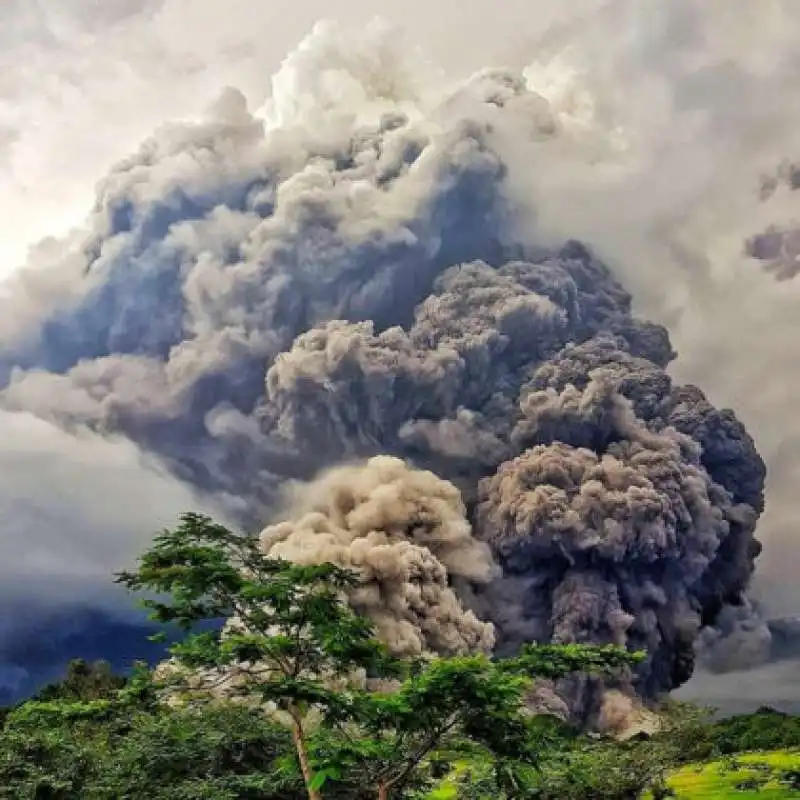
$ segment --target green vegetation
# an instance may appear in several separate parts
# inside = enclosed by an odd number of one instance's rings
[[[762,708],[753,715],[739,716],[720,722],[712,728],[712,742],[714,752],[725,755],[757,750],[767,750],[793,748],[800,748],[800,717],[784,714],[769,708]]]
[[[152,671],[139,664],[129,678],[114,675],[105,663],[71,662],[63,679],[0,716],[0,799],[27,800],[137,800],[368,800],[522,800],[628,800],[647,797],[790,797],[800,765],[800,720],[768,710],[715,724],[687,705],[664,709],[665,725],[658,735],[622,742],[583,735],[552,717],[530,715],[523,698],[536,678],[555,679],[575,672],[613,675],[640,657],[612,647],[531,646],[513,658],[495,660],[482,655],[399,662],[375,639],[369,622],[355,615],[343,599],[357,577],[332,565],[306,567],[262,557],[254,539],[238,536],[205,517],[190,514],[174,530],[162,532],[134,570],[117,576],[130,589],[145,592],[153,619],[185,629],[184,638],[170,647],[170,668]],[[229,622],[209,631],[208,622]],[[780,752],[739,754],[781,748]]]
[[[306,796],[293,764],[285,761],[291,744],[288,732],[265,719],[262,715],[234,706],[211,707],[201,710],[161,708],[157,711],[105,701],[51,703],[29,702],[10,714],[0,738],[0,797],[18,800],[84,798],[110,800],[120,798],[151,798],[155,800],[182,800],[252,798],[295,800]]]
[[[179,691],[184,702],[210,703],[213,690],[252,707],[273,708],[291,732],[295,754],[310,800],[322,798],[322,789],[387,799],[424,785],[430,756],[446,751],[453,760],[480,749],[494,758],[497,788],[520,782],[517,774],[532,762],[534,736],[523,698],[534,677],[559,678],[574,672],[612,672],[638,659],[616,648],[564,647],[530,647],[514,658],[496,662],[484,655],[403,662],[391,658],[383,645],[374,638],[370,622],[354,614],[343,597],[358,584],[358,576],[333,565],[301,566],[263,556],[256,538],[239,536],[199,514],[186,514],[177,528],[163,532],[140,560],[138,571],[119,574],[118,580],[130,588],[155,593],[161,598],[144,600],[155,620],[185,628],[187,637],[168,648],[175,666],[162,688]],[[390,692],[372,692],[358,674],[394,683]],[[230,624],[222,630],[195,632],[196,627],[224,617]],[[205,677],[198,686],[198,670]]]
[[[713,724],[697,725],[690,745],[674,763],[692,761],[671,771],[665,782],[676,798],[688,800],[735,798],[743,800],[750,798],[787,798],[799,796],[800,790],[800,717],[784,714],[768,708],[763,708],[753,714],[736,716]]]
[[[800,791],[800,752],[784,750],[769,753],[745,754],[695,765],[688,765],[675,771],[668,779],[668,785],[675,797],[690,800],[726,799],[747,800],[758,798],[762,800],[774,800],[793,797]]]

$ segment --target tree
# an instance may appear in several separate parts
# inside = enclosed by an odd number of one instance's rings
[[[643,796],[656,798],[671,796],[667,781],[669,771],[688,761],[702,760],[710,754],[706,744],[709,732],[705,712],[690,705],[671,702],[659,708],[659,727],[653,734],[634,737],[622,742],[606,737],[595,738],[583,735],[562,742],[560,746],[548,750],[530,784],[526,796],[549,800],[634,800]]]
[[[264,556],[255,537],[238,535],[201,514],[183,514],[179,527],[163,531],[143,556],[136,571],[119,573],[116,581],[135,591],[145,590],[167,598],[143,600],[154,621],[177,624],[189,634],[168,649],[180,670],[173,675],[173,684],[191,688],[190,674],[205,674],[198,697],[219,690],[227,696],[254,701],[260,705],[272,704],[286,714],[310,800],[318,800],[326,775],[315,773],[308,756],[308,735],[312,710],[342,720],[349,718],[348,695],[331,687],[337,682],[347,684],[358,670],[386,678],[399,673],[399,666],[373,636],[370,624],[350,610],[344,599],[345,593],[359,583],[357,575],[330,564],[304,567]],[[199,626],[228,619],[226,628],[196,632]]]
[[[409,662],[401,666],[374,637],[371,624],[354,613],[345,600],[348,591],[358,585],[358,575],[333,565],[301,566],[263,555],[256,538],[238,535],[201,514],[184,514],[177,529],[164,531],[140,559],[137,571],[120,573],[116,580],[134,590],[157,594],[143,601],[157,622],[176,624],[189,634],[169,650],[178,669],[172,674],[171,688],[181,687],[185,697],[205,700],[217,693],[285,713],[309,799],[318,800],[326,783],[335,794],[389,800],[421,778],[434,751],[465,755],[480,749],[494,758],[498,781],[513,785],[520,760],[536,757],[523,695],[533,678],[557,679],[572,672],[612,671],[639,658],[616,648],[596,648],[576,645],[528,647],[516,658],[499,661],[480,655]],[[381,678],[404,678],[386,692],[369,692],[353,679],[358,674]],[[227,619],[225,628],[197,629]]]
[[[112,697],[120,689],[125,685],[126,679],[122,676],[114,674],[108,662],[102,660],[90,663],[82,659],[75,659],[69,662],[65,676],[62,680],[46,685],[33,698],[44,701],[60,699],[71,700],[92,700]]]
[[[297,768],[290,732],[251,709],[225,704],[185,708],[152,707],[107,700],[77,702],[59,699],[50,701],[29,701],[14,710],[0,736],[0,798],[11,800],[62,800],[85,797],[94,800],[117,800],[121,798],[147,798],[151,800],[300,800],[307,795]]]
[[[324,767],[337,769],[357,785],[371,787],[378,800],[401,795],[418,776],[424,763],[433,753],[446,754],[446,761],[468,760],[488,754],[493,761],[496,785],[509,791],[509,796],[519,796],[519,770],[536,766],[540,750],[553,738],[554,727],[535,725],[523,699],[534,678],[558,679],[574,672],[610,673],[641,658],[614,647],[597,648],[579,645],[528,646],[518,657],[495,661],[483,655],[433,660],[422,665],[393,692],[385,694],[363,693],[356,704],[358,726],[348,735],[348,724],[336,725],[336,734],[324,740],[314,753]]]

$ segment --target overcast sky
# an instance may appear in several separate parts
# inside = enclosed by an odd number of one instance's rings
[[[53,235],[82,220],[91,201],[94,183],[114,160],[130,152],[160,121],[199,114],[225,84],[236,85],[257,106],[269,92],[270,78],[280,62],[321,16],[363,26],[379,9],[382,19],[399,23],[440,68],[458,76],[488,64],[523,64],[530,60],[538,36],[567,16],[558,3],[509,0],[499,4],[488,0],[386,0],[378,5],[360,0],[206,0],[199,3],[186,0],[3,0],[0,33],[0,217],[3,221],[0,243],[0,274],[23,262],[27,245],[43,236]],[[568,14],[572,17],[596,3],[572,0]]]

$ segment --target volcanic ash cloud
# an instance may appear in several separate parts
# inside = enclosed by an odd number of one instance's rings
[[[49,246],[36,268],[12,282],[0,300],[0,409],[34,415],[55,429],[129,438],[202,496],[214,496],[243,527],[269,523],[287,479],[308,483],[290,517],[265,529],[265,551],[306,562],[330,559],[358,570],[364,583],[352,599],[400,654],[506,650],[532,640],[613,642],[649,652],[630,684],[650,697],[671,690],[690,677],[698,641],[724,652],[757,627],[745,595],[759,549],[754,526],[763,508],[764,464],[746,430],[731,411],[715,409],[697,386],[677,386],[665,370],[675,356],[666,328],[635,316],[629,292],[587,243],[538,239],[537,217],[515,200],[510,180],[569,156],[575,130],[520,72],[488,69],[433,99],[389,37],[377,40],[368,59],[357,56],[367,45],[333,26],[317,28],[277,76],[268,122],[252,113],[241,93],[229,88],[200,122],[165,125],[101,181],[83,242]],[[600,703],[585,692],[574,704]],[[737,636],[722,644],[732,619]]]
[[[378,634],[396,655],[420,655],[427,653],[450,655],[492,650],[494,639],[493,625],[480,620],[464,607],[447,579],[486,583],[499,572],[487,545],[474,539],[457,487],[427,471],[413,469],[397,458],[382,456],[372,458],[363,465],[337,468],[304,489],[295,518],[266,528],[260,536],[265,554],[305,564],[333,563],[357,571],[363,583],[349,598],[354,609],[373,620]]]

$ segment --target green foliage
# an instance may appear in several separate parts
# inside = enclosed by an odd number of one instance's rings
[[[81,704],[61,701],[24,704],[11,715],[0,737],[0,798],[23,800],[90,798],[97,800],[148,798],[152,800],[199,800],[203,798],[226,800],[296,800],[305,796],[288,732],[258,714],[233,705],[209,706],[202,709],[172,709],[164,706],[156,712],[98,700],[83,704],[86,713],[75,713]],[[100,708],[96,703],[103,703],[101,714],[92,713]]]
[[[64,700],[46,701],[40,701],[32,700],[12,710],[6,719],[6,725],[10,726],[22,724],[47,725],[84,720],[101,720],[106,719],[114,713],[114,705],[112,701],[103,699],[87,701],[68,701]]]
[[[582,735],[551,718],[538,716],[531,719],[530,725],[539,732],[534,740],[535,757],[514,773],[514,782],[497,780],[498,762],[491,758],[473,758],[454,763],[439,787],[445,797],[455,789],[458,800],[517,800],[521,798],[539,798],[543,800],[631,800],[650,790],[650,797],[665,797],[667,775],[681,763],[709,730],[702,711],[685,705],[674,704],[662,710],[666,717],[662,733],[652,737],[638,737],[622,742],[610,738]]]
[[[514,793],[525,780],[523,774],[538,766],[540,754],[553,742],[547,727],[533,723],[524,705],[524,697],[533,677],[559,678],[576,671],[611,671],[632,661],[632,656],[614,648],[530,646],[517,658],[495,661],[483,655],[433,660],[421,666],[392,693],[381,694],[361,693],[350,703],[351,720],[357,723],[356,735],[348,735],[348,728],[329,714],[326,721],[336,734],[316,738],[313,756],[324,770],[335,765],[349,780],[361,786],[374,786],[399,796],[419,779],[434,752],[451,763],[477,757],[491,756],[495,789],[509,788]]]
[[[118,574],[118,581],[133,590],[155,594],[144,601],[154,620],[183,627],[189,635],[169,649],[176,662],[188,671],[225,684],[226,694],[273,704],[289,714],[295,747],[311,800],[332,792],[354,796],[371,789],[384,799],[428,780],[429,759],[436,750],[451,759],[474,756],[477,751],[492,755],[496,785],[517,786],[520,771],[535,765],[538,754],[522,698],[533,677],[558,678],[576,671],[609,674],[637,661],[639,657],[615,648],[594,648],[580,645],[528,647],[515,659],[498,661],[476,656],[399,665],[374,637],[370,623],[353,612],[344,599],[348,590],[358,586],[358,575],[332,565],[302,566],[263,556],[256,538],[238,535],[200,514],[185,514],[176,529],[163,531],[140,560],[137,571]],[[357,669],[381,678],[406,676],[395,691],[380,694],[357,690],[350,680]],[[201,624],[234,617],[236,624],[223,630],[196,631]],[[321,714],[322,726],[308,724],[311,709]],[[174,678],[187,691],[186,673],[177,671]]]
[[[177,528],[160,533],[151,549],[140,558],[138,571],[119,573],[117,581],[136,591],[155,593],[160,599],[147,598],[143,602],[157,622],[177,624],[189,634],[169,650],[176,662],[191,673],[200,670],[225,688],[227,695],[274,703],[289,715],[296,748],[311,800],[320,796],[320,782],[328,778],[329,770],[320,778],[315,775],[308,760],[307,745],[309,711],[316,710],[340,721],[353,717],[348,693],[331,689],[331,679],[350,679],[358,669],[382,678],[400,674],[400,666],[374,636],[370,622],[356,615],[344,600],[346,592],[358,585],[358,575],[331,564],[304,566],[263,556],[257,538],[235,534],[204,515],[184,514]],[[199,624],[234,618],[237,624],[222,630],[195,632]],[[175,671],[172,682],[189,690],[185,672]],[[196,700],[212,688],[207,681],[200,693],[192,692]]]
[[[764,742],[763,736],[789,736],[800,725],[799,719],[768,710],[711,724],[698,711],[686,706],[670,709],[671,724],[659,736],[625,743],[584,737],[550,717],[517,717],[513,697],[518,688],[514,671],[481,657],[439,661],[409,677],[396,695],[377,696],[366,708],[375,716],[361,723],[318,728],[310,740],[311,755],[318,767],[314,788],[331,800],[364,800],[375,797],[375,773],[405,767],[409,754],[424,751],[424,733],[446,713],[459,719],[421,758],[417,767],[394,786],[386,797],[411,800],[601,800],[622,800],[642,796],[646,788],[673,785],[685,798],[718,785],[733,797],[748,796],[747,786],[760,782],[759,796],[788,796],[797,773],[798,755],[737,756],[672,772],[674,766],[714,742],[726,749]],[[290,733],[261,714],[232,703],[212,703],[182,709],[150,703],[144,672],[135,691],[129,682],[116,697],[87,700],[32,700],[12,710],[0,735],[0,798],[19,800],[110,800],[120,798],[159,800],[299,800],[307,796]],[[464,708],[472,692],[519,725],[504,752],[493,752],[492,737],[482,743],[482,724],[473,738],[465,734],[473,714]]]
[[[529,796],[549,800],[624,800],[640,796],[643,791],[654,783],[660,783],[664,770],[672,763],[665,756],[664,751],[651,741],[639,741],[624,743],[603,740],[593,741],[581,738],[571,746],[550,754],[541,764],[531,787]]]
[[[760,750],[772,750],[784,748],[800,747],[800,717],[784,714],[769,708],[763,708],[753,714],[736,716],[719,722],[708,729],[708,737],[713,752],[721,755]]]
[[[162,788],[153,787],[153,793],[148,795],[155,798],[241,798],[297,798],[305,795],[292,752],[291,740],[285,729],[269,722],[261,715],[231,705],[171,712],[165,715],[147,715],[132,729],[115,755],[107,779],[118,797],[135,796],[141,786],[161,782]]]
[[[66,700],[89,700],[113,697],[126,683],[126,679],[122,676],[114,674],[109,664],[104,661],[97,661],[91,664],[82,659],[77,659],[69,662],[65,676],[62,680],[49,684],[34,695],[34,699],[45,701],[65,699]]]
[[[151,610],[151,618],[162,623],[175,623],[189,632],[206,622],[237,617],[242,626],[234,630],[193,633],[169,649],[177,661],[191,669],[224,669],[234,667],[249,678],[240,691],[266,699],[292,699],[324,705],[333,699],[321,681],[310,680],[310,675],[344,676],[359,668],[383,675],[397,672],[398,665],[387,656],[384,646],[374,638],[370,622],[354,614],[343,600],[343,593],[359,583],[356,574],[330,564],[303,566],[263,556],[256,538],[238,535],[200,514],[184,514],[177,529],[162,532],[151,549],[141,557],[138,571],[120,573],[116,580],[131,589],[158,593],[168,599],[144,599],[143,604]]]
[[[500,662],[501,668],[509,672],[526,673],[537,678],[554,680],[573,673],[579,672],[597,675],[612,676],[624,667],[631,666],[641,662],[646,657],[644,652],[632,653],[613,645],[599,646],[578,644],[552,645],[531,644],[524,647],[517,657]]]
[[[675,771],[669,776],[668,785],[674,796],[688,800],[706,798],[730,798],[734,800],[782,800],[797,796],[800,767],[800,752],[788,750],[779,750],[766,753],[749,753],[698,764],[691,764]]]
[[[452,797],[461,800],[515,800],[522,797],[534,796],[543,765],[563,750],[574,746],[579,737],[575,730],[554,717],[541,715],[529,717],[527,721],[529,753],[527,757],[519,761],[498,758],[485,748],[466,747],[459,753],[437,751],[430,760],[432,780],[426,791],[411,792],[408,796],[422,800],[445,800]],[[439,766],[445,766],[444,774],[435,775]]]
[[[423,800],[452,797],[461,800],[519,800],[525,798],[544,800],[629,800],[640,797],[645,790],[663,784],[663,774],[674,765],[674,751],[666,742],[653,739],[635,740],[624,742],[581,735],[542,716],[532,719],[532,725],[550,728],[536,747],[535,765],[529,762],[514,771],[511,781],[498,775],[498,762],[490,756],[476,756],[453,763],[450,771],[431,792],[411,796]]]

